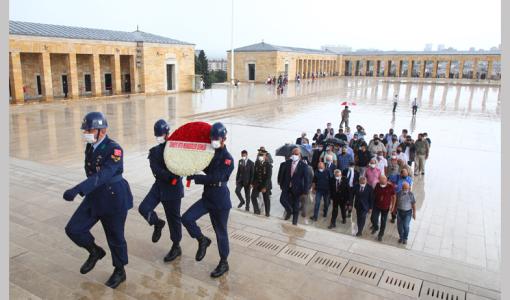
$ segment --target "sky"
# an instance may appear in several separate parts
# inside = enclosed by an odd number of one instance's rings
[[[373,48],[383,50],[424,50],[425,44],[432,43],[434,51],[439,43],[464,51],[471,47],[488,49],[501,43],[501,0],[385,0],[255,0],[234,0],[234,47],[240,47],[264,41],[269,44],[319,49],[323,45],[346,45],[355,49]],[[142,1],[124,0],[9,0],[10,20],[128,31],[135,31],[138,24],[140,30],[192,43],[205,51],[208,58],[223,58],[231,46],[232,0],[148,0]]]

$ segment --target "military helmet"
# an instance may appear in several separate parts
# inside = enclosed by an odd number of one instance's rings
[[[107,120],[103,113],[99,112],[90,112],[85,115],[85,116],[82,122],[81,129],[84,130],[101,129],[106,128],[108,127]]]
[[[160,119],[154,123],[154,136],[159,137],[157,136],[162,136],[168,134],[170,130],[170,126],[169,125],[165,120],[161,119]]]
[[[225,126],[220,122],[217,122],[213,124],[210,132],[210,136],[211,140],[217,140],[221,138],[226,138],[227,132],[227,130]]]

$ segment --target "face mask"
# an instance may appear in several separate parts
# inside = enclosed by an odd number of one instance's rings
[[[386,186],[386,184],[382,185],[384,184],[379,185],[383,188],[387,187]]]
[[[401,175],[401,178],[405,178],[404,179],[408,176]]]
[[[319,169],[318,168],[319,172],[323,172],[325,170],[323,169]]]
[[[383,158],[383,155],[379,155],[378,158],[381,159]]]
[[[373,164],[368,165],[372,168],[376,168],[374,167],[377,165]]]
[[[291,157],[292,161],[296,161],[299,160],[299,156],[297,155],[292,155]]]
[[[265,161],[264,160],[264,157],[262,156],[258,156],[258,160],[261,162]]]
[[[319,147],[318,150],[321,151],[324,149],[321,147]]]
[[[342,154],[345,154],[347,151],[346,150],[342,150]]]
[[[95,135],[90,133],[83,133],[82,135],[83,141],[84,139],[87,143],[91,144],[94,144],[96,141]]]
[[[397,153],[400,154],[401,152],[401,150],[397,150]]]
[[[378,141],[374,141],[374,144],[377,145],[380,143]]]
[[[397,159],[397,158],[394,154],[391,158],[395,160]]]
[[[334,177],[337,179],[335,180],[340,180],[342,178],[339,176]]]
[[[161,144],[165,142],[165,136],[159,136],[157,137],[156,138],[156,142],[159,144]]]
[[[211,145],[213,149],[217,149],[220,148],[221,144],[220,140],[212,140],[211,143]]]
[[[248,158],[246,156],[242,156],[242,159],[245,160]]]

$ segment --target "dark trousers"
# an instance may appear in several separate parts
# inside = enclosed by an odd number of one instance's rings
[[[385,230],[389,209],[385,210],[383,210],[377,207],[374,207],[372,213],[371,218],[371,222],[373,226],[374,230],[379,230],[378,237],[383,237]],[[379,216],[381,217],[380,224],[380,228],[378,224],[378,222],[379,224]]]
[[[342,220],[346,220],[346,200],[344,197],[340,197],[335,195],[334,197],[333,195],[333,206],[332,213],[331,224],[336,224],[336,220],[338,215],[338,207],[340,207],[341,212]]]
[[[393,112],[396,112],[397,104],[397,102],[394,102],[393,105]]]
[[[357,233],[361,234],[363,231],[365,224],[366,218],[368,211],[367,211],[363,209],[358,209],[357,207],[356,211],[357,217],[357,223],[358,231]]]
[[[252,192],[251,196],[251,200],[253,205],[254,211],[256,214],[260,214],[260,209],[258,203],[258,198],[261,192],[257,187],[255,187]],[[271,192],[268,190],[265,191],[267,192],[263,193],[262,193],[264,204],[265,211],[266,215],[270,215],[270,196]],[[247,203],[247,207],[249,207],[248,205]]]
[[[103,227],[112,258],[113,267],[121,267],[128,264],[127,244],[124,235],[124,228],[127,215],[127,211],[116,212],[110,215],[98,216],[93,216],[91,212],[91,202],[95,199],[87,199],[82,202],[72,216],[65,228],[65,231],[69,238],[77,245],[84,248],[89,248],[94,242],[94,238],[90,231],[93,226],[99,221],[100,221]]]
[[[250,191],[250,185],[245,185],[238,183],[236,185],[235,193],[240,201],[240,203],[245,203],[246,201],[246,210],[249,210]],[[244,187],[245,199],[243,199],[243,197],[241,193],[241,191]]]
[[[417,106],[413,106],[412,109],[412,114],[415,115],[416,115],[417,109],[418,107]]]
[[[280,202],[281,204],[284,208],[287,214],[292,214],[292,207],[289,201],[289,195],[288,197],[289,192],[287,191],[282,190],[281,193],[280,198]]]
[[[181,204],[181,199],[161,199],[161,194],[156,186],[153,186],[147,195],[144,199],[139,206],[139,212],[147,221],[151,226],[155,224],[159,219],[158,215],[154,210],[157,205],[161,202],[164,208],[167,221],[170,231],[170,237],[173,243],[177,244],[181,241],[182,237],[182,230],[180,210]]]
[[[204,202],[201,198],[185,212],[182,217],[182,223],[192,238],[198,238],[204,236],[195,221],[199,219],[205,214],[209,213],[211,223],[215,232],[217,241],[220,258],[226,259],[229,254],[229,244],[227,228],[228,218],[230,209],[216,210],[209,209],[205,206]]]
[[[288,207],[291,210],[289,210],[292,215],[292,224],[297,225],[299,215],[300,203],[300,196],[302,195],[296,195],[290,191],[289,191],[285,193],[287,195],[283,198],[287,201],[286,204],[287,206],[286,211]]]

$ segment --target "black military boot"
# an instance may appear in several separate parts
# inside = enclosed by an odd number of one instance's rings
[[[198,242],[198,248],[196,254],[196,258],[195,256],[196,261],[201,261],[204,257],[205,256],[207,247],[209,247],[211,243],[211,240],[205,236],[202,235],[201,237],[197,238]]]
[[[170,250],[166,256],[164,258],[164,262],[170,262],[172,261],[182,254],[181,248],[180,248],[179,244],[173,244],[172,248]]]
[[[98,260],[102,259],[105,255],[106,253],[102,248],[98,246],[95,243],[90,246],[86,248],[89,252],[89,256],[85,263],[81,266],[80,271],[81,274],[85,274],[91,271],[95,266]]]
[[[121,283],[126,280],[126,273],[124,267],[115,267],[115,268],[112,274],[105,284],[107,286],[113,289],[114,289]]]
[[[166,222],[160,219],[154,224],[154,230],[152,236],[152,242],[154,243],[158,242],[161,236],[162,229],[163,229],[166,223]]]
[[[227,260],[222,258],[219,263],[217,267],[211,272],[210,276],[214,278],[220,277],[221,276],[229,270],[229,266]]]

